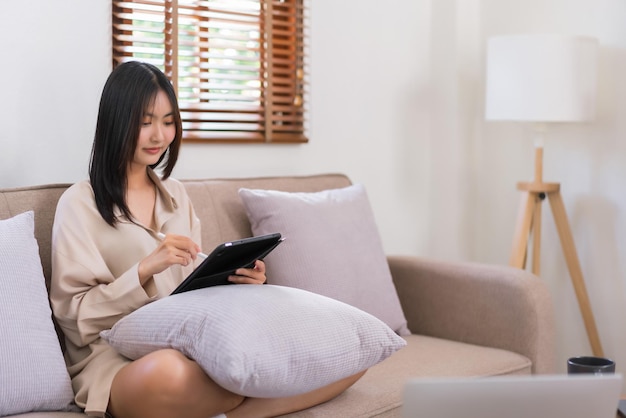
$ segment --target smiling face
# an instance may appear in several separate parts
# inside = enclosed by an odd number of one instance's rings
[[[131,170],[139,169],[144,170],[148,166],[156,164],[167,149],[174,139],[176,134],[176,127],[173,113],[173,109],[168,97],[164,91],[159,90],[150,106],[145,110],[133,159],[131,163]]]

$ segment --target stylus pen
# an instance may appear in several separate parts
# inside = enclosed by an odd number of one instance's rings
[[[199,257],[203,259],[205,259],[209,256],[208,255],[202,252],[198,252],[197,255]],[[165,239],[166,235],[160,232],[159,232],[155,235],[161,240]]]

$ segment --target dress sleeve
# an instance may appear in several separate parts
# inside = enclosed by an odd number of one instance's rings
[[[61,198],[57,207],[52,237],[52,275],[50,297],[55,316],[65,335],[77,346],[84,346],[98,339],[100,331],[109,328],[122,317],[151,301],[154,297],[149,296],[141,285],[138,276],[138,260],[122,273],[117,275],[109,268],[100,248],[103,240],[94,238],[103,235],[110,234],[111,227],[103,221],[96,209],[91,203],[90,187],[70,188]]]

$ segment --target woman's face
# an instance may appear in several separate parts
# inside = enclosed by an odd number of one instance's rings
[[[173,109],[167,95],[164,91],[159,90],[152,105],[145,111],[136,147],[132,164],[136,168],[143,168],[157,163],[159,159],[174,139],[176,134],[176,128],[173,113]]]

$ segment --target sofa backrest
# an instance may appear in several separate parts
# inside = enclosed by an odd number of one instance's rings
[[[202,246],[205,251],[210,251],[218,244],[225,241],[251,236],[250,226],[243,205],[238,196],[238,189],[243,188],[278,190],[292,192],[313,192],[329,189],[345,187],[352,183],[344,174],[319,174],[321,175],[221,179],[183,180],[188,193],[202,224]],[[52,184],[18,188],[0,189],[0,219],[5,219],[26,211],[33,210],[35,215],[35,234],[38,244],[47,287],[49,288],[51,267],[50,256],[51,232],[57,201],[70,184]]]
[[[210,251],[218,244],[225,241],[252,236],[249,222],[242,202],[238,195],[239,188],[274,190],[293,192],[315,192],[330,189],[345,187],[351,184],[350,180],[343,174],[324,174],[313,176],[269,177],[230,179],[200,180],[189,180],[183,181],[187,191],[202,225],[202,246],[205,251]]]
[[[47,287],[49,288],[51,268],[50,256],[51,236],[52,225],[56,208],[57,202],[61,195],[69,186],[69,184],[50,184],[19,188],[7,189],[0,189],[0,219],[5,219],[30,210],[34,211],[35,219],[35,235],[39,247],[39,251]]]

